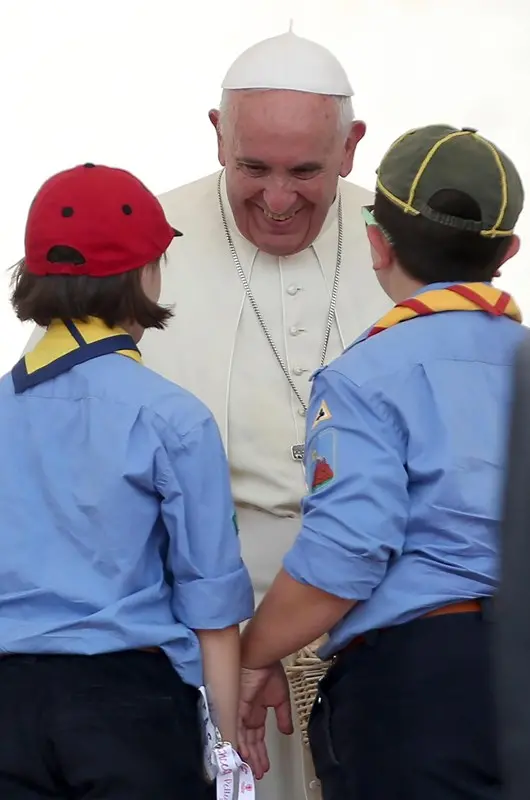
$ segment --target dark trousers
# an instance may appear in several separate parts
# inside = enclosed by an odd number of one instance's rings
[[[375,634],[373,640],[340,654],[323,681],[309,722],[309,736],[317,775],[321,781],[323,800],[498,800],[501,796],[491,669],[491,625],[477,612],[422,619]]]
[[[42,798],[70,800],[203,800],[211,797],[212,789],[203,779],[201,738],[197,706],[198,692],[181,680],[162,653],[125,652],[98,656],[9,656],[0,658],[0,800],[35,800]]]

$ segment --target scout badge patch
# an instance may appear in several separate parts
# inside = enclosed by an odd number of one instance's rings
[[[327,486],[335,479],[336,473],[336,432],[332,428],[328,428],[315,436],[310,445],[310,457],[308,465],[308,484],[311,494],[323,489]]]
[[[326,402],[323,400],[320,405],[312,425],[313,429],[317,427],[320,423],[331,419],[332,415]]]

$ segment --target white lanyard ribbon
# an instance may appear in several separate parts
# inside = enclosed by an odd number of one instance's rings
[[[212,721],[205,689],[201,686],[200,691],[199,709],[203,733],[204,753],[204,765],[207,776],[211,781],[215,780],[217,800],[255,800],[255,786],[254,777],[249,766],[243,762],[230,743],[223,741],[219,731]]]
[[[217,800],[251,800],[255,799],[255,791],[254,778],[250,768],[239,756],[229,743],[220,743],[213,749],[213,760],[217,768],[216,782]],[[237,794],[234,792],[237,786]]]

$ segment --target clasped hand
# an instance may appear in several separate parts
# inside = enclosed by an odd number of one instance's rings
[[[270,667],[255,670],[243,669],[241,675],[240,698],[238,725],[238,746],[242,758],[251,768],[256,779],[261,779],[270,767],[265,740],[266,720],[269,708],[274,709],[277,727],[281,733],[288,735],[293,734],[293,725],[288,681],[282,664],[279,662]]]

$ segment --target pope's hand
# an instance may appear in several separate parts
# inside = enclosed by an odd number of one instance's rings
[[[255,670],[243,669],[241,675],[238,743],[242,758],[248,763],[257,779],[261,779],[270,767],[265,741],[266,716],[269,708],[274,708],[278,730],[287,735],[292,734],[293,728],[288,681],[282,666],[279,662],[271,667]]]

